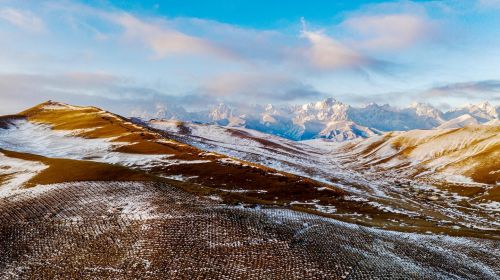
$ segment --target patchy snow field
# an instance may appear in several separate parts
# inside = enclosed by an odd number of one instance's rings
[[[476,166],[490,165],[493,170],[488,175],[492,175],[500,169],[500,127],[484,126],[473,126],[457,129],[427,130],[415,130],[373,137],[364,141],[355,142],[354,147],[349,145],[345,151],[355,157],[352,161],[354,165],[370,164],[381,168],[390,169],[400,168],[411,169],[424,168],[433,176],[437,179],[445,180],[453,183],[461,175],[463,180],[466,174],[474,173]],[[482,176],[486,178],[488,174]],[[409,170],[410,173],[415,170]]]
[[[17,193],[21,191],[20,188],[28,181],[39,172],[48,167],[40,162],[34,161],[30,161],[13,158],[5,156],[3,153],[0,153],[0,176],[5,176],[3,184],[0,180],[0,197],[10,196]]]
[[[0,147],[9,150],[30,153],[50,157],[76,159],[100,157],[104,155],[114,147],[120,146],[120,143],[113,143],[109,141],[111,139],[88,139],[72,136],[77,133],[74,131],[60,131],[52,130],[49,125],[39,124],[35,124],[25,120],[14,120],[14,125],[7,129],[0,129]]]
[[[81,160],[90,160],[100,162],[123,165],[128,167],[139,166],[145,169],[149,169],[158,166],[172,165],[192,163],[198,163],[201,161],[185,161],[169,159],[172,155],[165,155],[135,154],[112,151],[119,147],[130,144],[131,143],[112,142],[113,138],[101,138],[91,139],[74,136],[80,131],[72,130],[52,130],[50,126],[42,124],[38,124],[23,120],[15,120],[9,129],[0,129],[0,148],[19,152],[30,153],[55,158],[61,158]]]
[[[366,203],[379,210],[396,215],[403,215],[409,218],[420,216],[442,227],[457,228],[479,228],[499,231],[498,213],[489,207],[488,200],[484,200],[480,195],[487,193],[491,186],[476,183],[462,175],[430,172],[420,174],[420,177],[411,178],[397,169],[380,171],[370,164],[370,160],[380,160],[394,155],[395,149],[389,144],[383,145],[365,157],[359,155],[360,152],[381,140],[383,136],[343,143],[332,142],[319,139],[296,142],[246,129],[187,123],[175,121],[153,121],[149,124],[154,128],[166,131],[175,137],[180,141],[208,151],[229,155],[235,158],[264,165],[282,171],[308,177],[347,191],[353,195],[344,197],[346,201]],[[447,147],[444,142],[435,146],[429,144],[424,148],[415,151],[418,159],[412,159],[413,164],[430,156],[437,156],[447,149],[451,150],[470,144],[472,140],[468,139],[465,132]],[[436,137],[437,132],[433,131],[410,132],[418,143],[428,138]],[[457,185],[454,189],[445,189],[437,187],[428,178],[438,181],[451,182]],[[463,156],[481,152],[496,140],[489,139]],[[464,196],[458,190],[470,187],[480,188],[477,195]],[[396,158],[385,163],[385,167],[397,167],[402,161]],[[319,204],[311,208],[321,212],[335,215],[334,211],[324,210]],[[435,164],[446,164],[447,160],[439,161],[435,160]],[[359,170],[358,166],[366,163],[366,168]],[[395,138],[403,133],[393,133]],[[482,206],[478,203],[487,203]]]
[[[56,275],[62,279],[71,279],[75,275],[87,279],[169,279],[173,278],[218,279],[461,279],[498,279],[500,271],[497,261],[500,257],[499,241],[394,232],[360,226],[314,215],[283,209],[220,205],[217,197],[202,198],[186,193],[171,185],[129,182],[78,182],[34,187],[46,190],[42,192],[26,192],[16,195],[16,199],[0,198],[0,279],[46,279]]]

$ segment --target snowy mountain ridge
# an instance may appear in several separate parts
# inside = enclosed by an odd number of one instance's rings
[[[258,105],[249,107],[235,106],[222,103],[203,111],[189,112],[180,106],[160,106],[157,112],[149,116],[149,118],[160,119],[171,119],[202,123],[213,123],[225,126],[247,128],[293,140],[303,140],[323,138],[338,141],[344,141],[359,138],[365,138],[389,131],[406,131],[416,129],[455,128],[475,124],[482,124],[493,125],[499,118],[500,106],[494,106],[487,102],[476,104],[471,104],[444,112],[426,103],[413,103],[405,108],[399,108],[386,104],[382,105],[371,103],[363,107],[354,107],[331,98],[325,100],[298,105],[279,106],[270,104],[264,106]],[[140,116],[147,119],[148,116]]]

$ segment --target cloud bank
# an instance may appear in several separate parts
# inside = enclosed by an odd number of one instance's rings
[[[435,99],[439,102],[462,101],[467,98],[499,99],[497,79],[491,72],[500,62],[500,54],[492,32],[483,32],[485,26],[500,26],[500,22],[491,17],[489,24],[478,22],[445,44],[439,38],[449,26],[462,27],[462,15],[476,16],[477,6],[494,5],[496,1],[481,1],[468,5],[457,5],[455,1],[425,2],[401,1],[364,5],[354,10],[332,12],[331,17],[322,21],[294,18],[277,27],[251,27],[225,23],[213,19],[185,17],[118,9],[110,4],[100,5],[74,1],[56,1],[0,2],[0,100],[3,111],[18,110],[49,99],[100,106],[127,114],[123,110],[137,105],[150,107],[159,102],[181,102],[185,105],[200,106],[222,102],[282,103],[311,101],[330,96],[359,103],[377,102],[405,102],[411,99]],[[462,37],[474,38],[472,46],[461,44]],[[476,63],[464,66],[464,57],[471,57]],[[457,65],[468,71],[459,71]]]
[[[45,25],[43,20],[31,12],[29,11],[25,11],[13,8],[4,8],[0,10],[0,19],[4,20],[17,27],[23,29],[34,32],[41,32],[45,30]]]
[[[433,33],[435,26],[431,21],[421,16],[409,14],[384,14],[386,15],[362,16],[355,16],[344,21],[343,25],[362,36],[359,43],[363,48],[375,50],[391,50],[407,48],[412,46],[426,39]]]

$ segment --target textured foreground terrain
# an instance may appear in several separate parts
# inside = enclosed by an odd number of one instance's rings
[[[186,123],[165,120],[149,122],[151,127],[164,131],[167,136],[208,151],[229,155],[242,160],[261,164],[281,171],[299,175],[329,184],[348,193],[342,200],[350,207],[356,205],[361,207],[342,212],[339,201],[322,201],[319,192],[314,197],[290,202],[295,207],[305,208],[335,219],[400,231],[445,233],[456,236],[470,236],[500,239],[500,185],[495,182],[500,181],[500,127],[478,126],[447,130],[412,131],[399,134],[393,133],[360,141],[347,142],[342,144],[329,142],[319,139],[303,142],[290,141],[246,129]],[[478,182],[470,178],[471,174],[477,174]],[[411,154],[407,157],[405,151]]]
[[[261,209],[242,206],[227,206],[218,204],[217,197],[198,197],[165,183],[119,182],[80,182],[40,186],[19,191],[14,195],[0,198],[0,279],[65,279],[70,278],[99,279],[159,279],[172,278],[195,279],[302,279],[306,278],[325,279],[377,279],[381,278],[404,279],[499,279],[500,271],[497,261],[500,257],[499,241],[401,233],[367,228],[317,216],[276,208]]]
[[[381,142],[374,150],[375,145],[339,146],[324,142],[298,143],[244,129],[236,129],[163,121],[149,123],[135,122],[94,107],[79,107],[53,102],[46,102],[16,115],[0,117],[0,279],[500,279],[500,240],[498,218],[497,150],[498,136],[493,129],[490,134],[474,133],[487,144],[479,146],[467,136],[460,137],[480,147],[491,147],[486,154],[470,145],[457,145],[463,148],[471,147],[482,167],[473,169],[494,179],[490,182],[446,182],[428,176],[420,177],[406,175],[414,167],[389,169],[384,163],[409,159],[392,154],[400,149],[418,151],[413,141],[397,141],[401,146]],[[451,154],[465,155],[451,147]]]

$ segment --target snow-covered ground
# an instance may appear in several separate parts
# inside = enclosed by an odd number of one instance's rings
[[[201,198],[181,191],[172,185],[134,182],[74,182],[33,188],[45,190],[36,195],[26,191],[13,198],[0,198],[0,223],[2,246],[0,257],[4,262],[0,269],[0,277],[8,279],[44,279],[56,274],[64,279],[80,275],[86,279],[111,278],[115,279],[142,278],[146,275],[148,279],[183,278],[187,276],[198,279],[275,279],[387,279],[498,279],[499,241],[434,234],[405,233],[372,228],[287,209],[271,207],[253,207],[221,205],[216,197]],[[29,223],[21,223],[19,219],[29,219]],[[336,211],[331,208],[319,210]]]
[[[414,103],[405,108],[394,107],[388,104],[379,105],[373,102],[362,107],[354,107],[331,98],[320,101],[304,104],[287,105],[283,106],[272,104],[240,107],[236,105],[220,104],[206,110],[189,112],[179,104],[166,107],[161,105],[157,112],[143,113],[134,115],[145,119],[155,118],[160,119],[175,119],[188,122],[217,124],[232,127],[248,128],[294,140],[305,140],[319,138],[328,138],[334,141],[343,141],[374,136],[382,132],[395,131],[399,130],[404,131],[416,129],[432,129],[444,124],[443,128],[459,127],[476,123],[480,124],[499,120],[500,107],[485,102],[477,104],[473,104],[443,112],[429,104],[423,103]]]
[[[3,197],[10,196],[16,194],[20,190],[24,183],[28,182],[31,178],[41,171],[48,167],[48,166],[36,161],[31,161],[8,157],[1,153],[0,154],[0,175],[6,177],[4,182],[0,184],[0,198]]]
[[[424,174],[435,176],[436,179],[446,180],[450,182],[457,182],[457,178],[461,177],[460,181],[465,183],[472,180],[464,176],[475,166],[487,164],[497,168],[494,172],[500,169],[500,151],[495,149],[500,146],[500,128],[488,126],[472,126],[467,128],[434,130],[417,130],[374,137],[357,143],[346,152],[352,155],[354,165],[370,164],[387,169],[393,169],[403,165],[407,167],[424,168],[429,171]],[[376,148],[372,148],[375,143]]]
[[[78,132],[76,131],[52,130],[50,126],[42,124],[37,124],[24,120],[14,120],[14,125],[7,129],[0,130],[0,147],[9,150],[36,154],[49,157],[75,159],[101,157],[109,152],[110,150],[124,144],[118,143],[114,143],[110,141],[112,139],[86,139],[74,136]]]
[[[214,152],[230,156],[236,159],[219,156],[215,159],[218,163],[245,166],[249,164],[234,159],[260,164],[282,171],[312,178],[349,192],[350,196],[356,196],[371,203],[374,208],[413,217],[416,213],[429,215],[429,220],[459,224],[464,227],[499,228],[492,222],[498,218],[494,211],[490,211],[490,207],[482,207],[477,204],[489,202],[473,197],[458,198],[459,194],[451,190],[442,190],[419,178],[407,178],[394,170],[387,172],[379,172],[371,167],[360,171],[346,163],[359,164],[368,159],[356,155],[360,151],[381,139],[376,137],[361,141],[357,140],[351,143],[341,144],[330,141],[316,140],[297,142],[243,128],[230,128],[213,125],[185,124],[173,121],[153,121],[150,126],[170,133],[177,140],[197,147],[207,152],[199,154],[215,156]],[[88,139],[76,136],[75,131],[63,131],[53,130],[47,125],[36,124],[23,120],[17,120],[11,128],[0,130],[0,147],[9,150],[31,153],[51,157],[90,160],[128,166],[137,166],[146,170],[159,166],[179,165],[210,162],[202,158],[198,160],[178,160],[169,155],[128,154],[115,151],[118,147],[131,143],[112,142],[113,138],[97,139]],[[430,145],[426,142],[421,143],[430,147],[414,150],[418,156],[414,161],[421,160],[428,155],[438,155],[443,148],[456,149],[471,141],[465,134],[455,139],[451,144]],[[386,144],[369,154],[381,159],[394,153],[394,147]],[[433,137],[435,131],[407,132],[406,134],[416,136],[412,143],[420,143],[419,139]],[[473,152],[480,152],[494,140],[487,138],[483,148],[480,144]],[[316,204],[316,210],[328,213],[334,213],[335,209],[320,208],[321,204]],[[454,183],[482,187],[463,180],[458,181],[456,176]],[[394,162],[388,161],[385,166],[397,166],[400,162],[395,158]],[[395,138],[404,133],[394,133]],[[355,145],[349,149],[345,149],[349,145]],[[183,176],[182,172],[173,175]],[[405,181],[404,187],[399,181]],[[463,203],[469,203],[464,208]]]
[[[353,194],[345,200],[355,196],[357,200],[370,203],[373,207],[389,213],[402,214],[412,218],[418,215],[427,215],[432,212],[429,219],[438,222],[454,223],[461,221],[460,227],[478,227],[496,229],[500,226],[494,222],[499,217],[489,208],[477,204],[483,200],[472,197],[464,197],[451,190],[441,189],[424,180],[425,174],[418,178],[410,178],[403,174],[398,175],[397,170],[382,172],[368,168],[361,171],[356,171],[357,164],[361,164],[370,159],[357,155],[361,151],[381,140],[385,136],[375,137],[364,140],[355,140],[349,143],[340,143],[323,139],[318,139],[296,142],[244,128],[231,128],[214,125],[183,123],[176,121],[152,121],[150,126],[170,133],[180,138],[178,140],[208,151],[220,153],[251,162],[257,163],[283,171],[309,177],[348,191]],[[467,133],[463,133],[447,145],[444,140],[437,145],[429,144],[415,151],[417,156],[412,162],[416,164],[428,156],[437,156],[445,149],[455,149],[474,141],[468,138]],[[466,187],[488,187],[487,185],[475,183],[468,178],[460,175],[431,173],[437,181],[452,181],[456,184],[462,184]],[[380,160],[394,155],[395,149],[387,143],[374,151],[372,155]],[[433,138],[439,132],[431,131],[407,132],[418,139]],[[486,141],[471,151],[480,152],[495,140],[486,139]],[[401,163],[397,158],[386,163],[385,167],[396,166]],[[405,133],[393,133],[394,137]],[[471,155],[465,152],[463,156]],[[467,208],[462,205],[468,203]],[[324,213],[325,209],[318,209]]]
[[[136,154],[119,152],[114,152],[115,149],[131,143],[117,142],[113,142],[113,138],[100,138],[90,139],[76,136],[81,130],[53,130],[49,125],[33,123],[25,120],[15,120],[9,129],[0,129],[0,148],[13,151],[35,154],[53,158],[61,158],[81,160],[89,160],[127,166],[140,166],[146,169],[162,165],[172,165],[199,162],[192,162],[169,159],[173,155]]]

